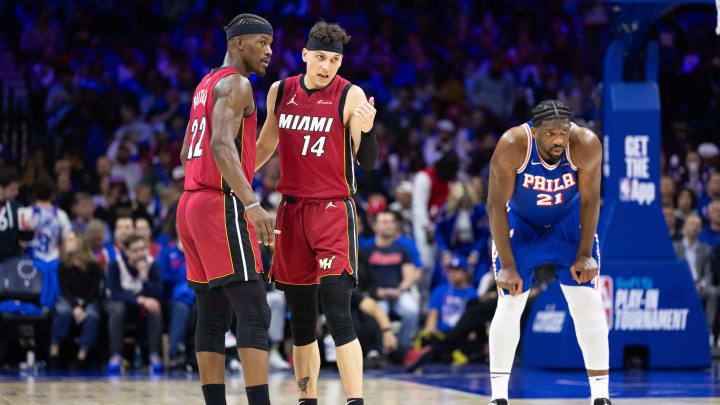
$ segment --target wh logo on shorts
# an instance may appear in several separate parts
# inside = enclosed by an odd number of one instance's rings
[[[337,255],[333,255],[332,257],[328,258],[323,258],[319,259],[319,264],[320,268],[324,270],[328,270],[332,268],[332,263]]]

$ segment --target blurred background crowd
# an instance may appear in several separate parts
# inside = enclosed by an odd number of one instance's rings
[[[375,170],[363,173],[358,167],[361,283],[353,299],[355,318],[369,367],[395,362],[413,367],[430,360],[454,363],[486,360],[486,324],[492,317],[496,295],[490,262],[490,233],[485,205],[489,160],[499,137],[508,128],[528,120],[532,106],[546,98],[561,99],[573,108],[576,122],[602,134],[602,57],[612,35],[612,8],[596,0],[505,1],[449,0],[439,7],[429,0],[390,0],[381,2],[312,0],[235,2],[195,0],[155,1],[0,0],[3,27],[0,36],[0,203],[31,207],[34,229],[20,236],[22,250],[10,249],[1,260],[25,254],[44,275],[42,294],[35,303],[13,300],[0,302],[1,321],[12,325],[0,340],[0,363],[15,366],[19,360],[13,346],[33,347],[49,367],[139,367],[146,363],[153,369],[193,366],[194,295],[186,286],[184,256],[175,229],[175,208],[183,189],[184,174],[179,157],[194,89],[200,78],[223,61],[226,45],[222,27],[239,12],[255,12],[274,24],[273,56],[266,77],[252,77],[260,122],[264,118],[267,89],[275,80],[305,72],[300,55],[310,27],[320,18],[341,24],[352,36],[339,72],[376,99],[375,129],[381,150]],[[687,259],[712,327],[716,322],[720,282],[720,41],[712,36],[716,17],[712,6],[682,6],[655,23],[649,36],[660,44],[663,153],[662,203],[678,256]],[[283,294],[268,287],[273,315],[271,364],[277,368],[288,368],[288,332]],[[252,186],[266,208],[274,211],[282,198],[275,190],[280,171],[276,156],[257,173]],[[323,340],[325,361],[333,362],[332,338]],[[272,253],[265,248],[264,263],[269,267]],[[34,333],[24,326],[34,316]]]

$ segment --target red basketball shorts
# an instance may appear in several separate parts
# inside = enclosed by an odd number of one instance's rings
[[[200,190],[198,191],[185,191],[181,197],[177,209],[177,226],[180,239],[182,243],[186,259],[188,284],[193,288],[206,290],[236,281],[248,281],[263,278],[261,257],[255,229],[247,220],[242,204],[234,195],[223,193],[218,190]]]
[[[357,280],[357,243],[356,210],[353,200],[349,198],[342,200],[296,199],[285,196],[278,210],[277,228],[281,233],[276,235],[276,245],[270,275],[280,290],[284,285],[308,285],[319,284],[322,277],[341,274],[346,272]]]

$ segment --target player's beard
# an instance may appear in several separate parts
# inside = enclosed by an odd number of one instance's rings
[[[555,146],[554,146],[545,151],[545,153],[548,157],[550,161],[550,162],[547,163],[555,164],[559,162],[562,158],[564,150],[564,148],[562,148],[561,152],[557,158],[555,157],[553,149],[555,149]]]
[[[261,61],[258,61],[253,73],[255,73],[258,77],[262,77],[266,75],[268,67],[265,67],[263,66]]]

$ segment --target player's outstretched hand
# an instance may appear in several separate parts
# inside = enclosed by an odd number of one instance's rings
[[[273,217],[266,211],[262,207],[258,205],[246,211],[247,216],[250,221],[258,232],[262,235],[263,240],[262,241],[266,246],[270,246],[274,245],[275,234],[274,233],[275,225]]]
[[[355,107],[354,114],[360,118],[360,127],[361,131],[366,133],[371,131],[373,127],[374,123],[374,119],[376,114],[376,110],[374,107],[374,97],[370,97],[368,101],[360,103]]]
[[[584,284],[590,282],[596,276],[599,269],[596,260],[592,257],[586,256],[582,256],[577,258],[572,266],[571,265],[570,271],[573,278],[578,284]]]
[[[509,267],[505,268],[502,268],[497,275],[496,282],[499,287],[510,292],[511,295],[515,296],[522,293],[523,282],[517,271],[514,267]]]

